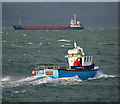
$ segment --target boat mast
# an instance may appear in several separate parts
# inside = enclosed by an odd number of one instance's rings
[[[77,46],[77,41],[75,41],[74,44],[75,49],[80,50],[83,56],[84,55],[85,55],[84,51],[82,50],[84,49],[79,46]]]
[[[76,50],[77,48],[77,43],[78,42],[74,41],[74,46]]]

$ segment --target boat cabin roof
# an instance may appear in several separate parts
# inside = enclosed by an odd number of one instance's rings
[[[79,55],[68,55],[64,56],[67,58],[68,57],[83,57],[90,56],[94,56],[91,54],[87,54],[83,55],[77,54]]]

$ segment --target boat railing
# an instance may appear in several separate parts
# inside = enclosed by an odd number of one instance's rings
[[[63,68],[68,66],[38,66],[37,70],[38,69],[48,69],[59,68]]]
[[[61,69],[62,68],[66,68],[68,66],[37,66],[39,67],[35,69],[52,69],[56,68]]]

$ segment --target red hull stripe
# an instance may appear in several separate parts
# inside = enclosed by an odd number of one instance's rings
[[[21,28],[28,29],[26,28],[31,29],[59,29],[60,28],[61,29],[71,27],[69,26],[20,26]]]

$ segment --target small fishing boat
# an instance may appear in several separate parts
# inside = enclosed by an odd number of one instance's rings
[[[86,79],[94,77],[94,76],[98,70],[98,66],[93,63],[93,56],[92,54],[88,54],[84,53],[83,49],[79,46],[77,46],[77,42],[75,40],[74,44],[74,48],[70,50],[68,50],[68,55],[65,56],[65,58],[68,58],[68,62],[69,66],[68,67],[62,66],[51,66],[49,67],[45,66],[41,66],[37,68],[32,71],[32,74],[38,76],[46,76],[54,78],[70,77],[78,76],[81,79]]]

